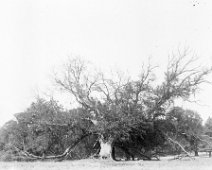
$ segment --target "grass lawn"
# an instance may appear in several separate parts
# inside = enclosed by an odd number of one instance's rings
[[[212,158],[206,157],[207,156],[203,156],[199,157],[194,159],[196,160],[192,160],[188,158],[185,158],[181,160],[176,160],[170,159],[174,157],[165,157],[160,159],[162,160],[158,161],[130,161],[116,162],[109,160],[105,160],[89,159],[76,161],[50,162],[0,162],[0,170],[211,170],[212,168]]]

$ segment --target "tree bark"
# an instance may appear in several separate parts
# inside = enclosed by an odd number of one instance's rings
[[[198,153],[197,149],[196,151],[195,149],[195,156],[199,156]]]
[[[194,148],[195,152],[194,150],[195,154],[195,156],[199,156],[198,151],[198,143],[197,139],[195,139]]]
[[[102,139],[99,140],[100,144],[100,150],[99,154],[100,158],[105,159],[113,159],[113,158],[115,154],[113,150],[112,144],[112,141],[105,141]],[[113,154],[112,152],[113,151]]]
[[[112,146],[112,150],[111,157],[114,161],[119,161],[116,159],[115,152],[115,148],[116,147]]]

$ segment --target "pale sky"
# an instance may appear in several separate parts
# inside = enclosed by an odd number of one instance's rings
[[[212,65],[212,0],[5,0],[0,2],[0,79],[0,126],[7,121],[12,118],[14,113],[24,111],[34,99],[36,94],[52,90],[52,84],[50,76],[54,68],[63,63],[68,56],[80,55],[93,63],[100,68],[107,68],[114,67],[126,70],[133,74],[138,74],[141,63],[151,56],[155,64],[163,65],[166,63],[168,54],[179,46],[184,47],[189,47],[200,57],[201,63],[209,66]],[[196,96],[202,105],[192,104],[185,105],[199,112],[204,119],[212,115],[212,86],[207,85],[202,87],[202,91]],[[68,95],[65,100],[68,101]],[[212,74],[210,79],[212,82]]]

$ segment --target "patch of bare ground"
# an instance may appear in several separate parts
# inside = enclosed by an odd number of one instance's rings
[[[44,162],[1,162],[0,165],[0,170],[211,170],[212,168],[212,159],[205,155],[202,155],[199,157],[194,158],[196,159],[184,158],[180,160],[175,160],[174,161],[173,156],[169,157],[162,157],[160,161],[124,161],[116,162],[109,160],[88,159],[84,160],[74,161],[52,162],[54,161]]]

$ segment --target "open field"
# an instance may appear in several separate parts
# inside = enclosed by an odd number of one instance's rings
[[[52,162],[1,162],[0,165],[0,170],[142,170],[196,170],[211,170],[212,168],[212,158],[207,157],[203,157],[197,158],[193,160],[186,158],[182,160],[174,160],[169,157],[170,158],[162,158],[161,161],[136,161],[116,162],[108,160],[95,160],[91,159],[75,161]]]

